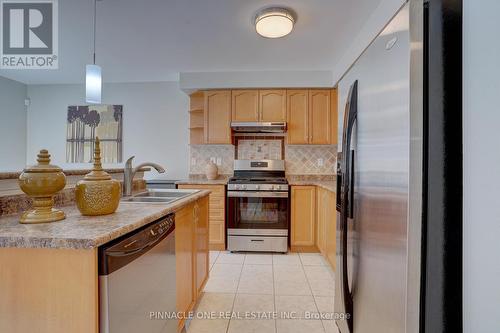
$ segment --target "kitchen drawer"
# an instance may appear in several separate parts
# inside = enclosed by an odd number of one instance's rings
[[[215,220],[217,220],[224,221],[225,215],[225,210],[222,208],[212,208],[212,206],[209,210],[209,213],[210,221]]]
[[[224,222],[222,221],[210,221],[209,230],[209,242],[212,244],[224,244],[225,240],[225,229]]]
[[[209,199],[210,209],[214,208],[213,209],[219,208],[224,209],[225,205],[225,198],[223,197],[213,197],[211,195]]]

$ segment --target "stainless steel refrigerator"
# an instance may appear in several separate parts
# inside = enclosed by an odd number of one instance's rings
[[[337,266],[335,284],[335,311],[339,317],[336,323],[341,333],[400,333],[461,331],[461,263],[451,254],[457,251],[461,254],[461,226],[449,231],[452,223],[461,224],[461,212],[454,215],[449,213],[450,205],[461,211],[461,165],[457,167],[460,171],[447,173],[453,163],[461,164],[461,113],[454,118],[452,112],[461,110],[461,70],[455,57],[461,59],[461,41],[451,36],[450,31],[461,36],[461,3],[457,1],[438,1],[409,0],[399,11],[373,41],[339,82],[339,135],[337,177]]]

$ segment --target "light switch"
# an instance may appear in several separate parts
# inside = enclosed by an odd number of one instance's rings
[[[219,166],[221,166],[222,162],[222,158],[221,157],[217,157],[216,164]]]
[[[317,161],[317,166],[320,167],[324,166],[324,159],[322,158],[318,158]]]
[[[210,157],[210,162],[214,163],[215,165],[216,163],[216,157]]]

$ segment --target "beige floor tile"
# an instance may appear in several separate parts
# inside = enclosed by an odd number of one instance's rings
[[[202,297],[196,309],[196,312],[230,312],[233,306],[235,294],[231,293],[218,293],[204,292]]]
[[[324,333],[325,331],[323,327],[322,322],[319,320],[291,319],[293,320],[287,319],[284,320],[279,318],[276,322],[277,328],[277,333]]]
[[[326,261],[322,255],[318,253],[300,253],[299,256],[303,266],[327,266],[327,262]]]
[[[214,276],[210,276],[205,286],[204,290],[205,292],[222,293],[236,293],[238,286],[239,277],[232,277]]]
[[[211,277],[235,278],[239,279],[242,269],[243,265],[241,264],[223,264],[215,263],[209,275]]]
[[[275,320],[266,320],[260,319],[258,320],[231,320],[229,324],[228,333],[276,333]]]
[[[249,312],[249,316],[254,316],[251,312],[264,312],[268,313],[274,311],[274,295],[243,294],[238,293],[235,298],[233,310],[234,313],[238,314],[239,318],[248,319],[253,319],[254,317],[247,317],[246,313]]]
[[[305,278],[299,278],[291,276],[290,277],[281,279],[279,278],[274,280],[275,288],[275,295],[279,295],[292,296],[296,295],[298,296],[303,295],[307,296],[308,295],[312,295],[311,290]]]
[[[229,322],[229,319],[200,319],[194,318],[187,329],[187,333],[226,333]]]
[[[318,309],[320,313],[327,314],[331,314],[333,317],[334,309],[334,297],[328,296],[314,296],[315,301]]]
[[[329,296],[333,297],[334,295],[334,287],[335,289],[334,282],[330,279],[323,280],[319,279],[321,280],[309,280],[309,282],[312,292],[314,296]]]
[[[246,254],[244,265],[251,264],[267,264],[271,265],[272,263],[272,254],[255,254],[251,253],[253,254]]]
[[[311,314],[317,315],[318,311],[316,305],[312,296],[284,296],[277,295],[275,298],[275,303],[276,311],[278,314],[278,318],[284,319],[293,318],[299,319],[300,318],[306,318]]]
[[[225,252],[221,252],[218,257],[216,263],[219,264],[243,264],[245,258],[245,254],[235,253]]]
[[[306,275],[309,281],[318,280],[329,280],[334,281],[334,275],[333,275],[331,270],[326,266],[306,266],[304,265],[303,267]]]
[[[209,254],[209,265],[210,269],[212,268],[216,261],[216,260],[220,253],[220,251],[210,251]]]
[[[255,294],[268,294],[272,295],[274,293],[273,280],[273,269],[272,265],[244,265],[242,270],[241,277],[239,283],[238,289],[238,293]]]
[[[286,254],[273,254],[273,264],[276,265],[301,265],[300,256],[296,253],[288,253]]]
[[[308,283],[304,272],[302,266],[286,265],[278,265],[273,267],[274,275],[275,295],[285,295],[289,296],[296,295],[312,295],[311,290]]]
[[[323,320],[322,322],[326,333],[339,333],[339,332],[334,320]]]

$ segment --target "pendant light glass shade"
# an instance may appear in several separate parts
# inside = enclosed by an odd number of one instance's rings
[[[101,67],[96,65],[86,65],[86,103],[93,104],[101,104],[102,84],[102,74]]]
[[[267,38],[278,38],[283,37],[289,34],[293,29],[296,19],[295,15],[292,11],[285,8],[267,8],[258,12],[255,18],[255,24],[256,32],[260,35]]]

